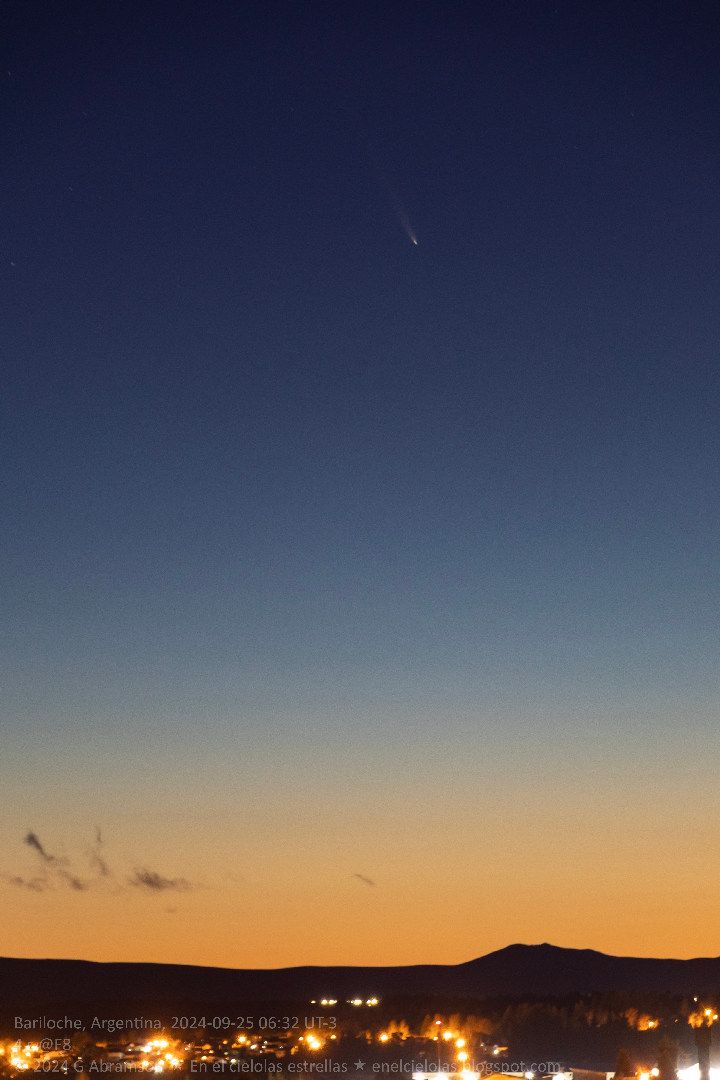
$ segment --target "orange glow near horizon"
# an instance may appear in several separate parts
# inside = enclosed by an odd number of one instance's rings
[[[3,816],[3,836],[11,838],[0,855],[0,900],[5,955],[256,968],[302,965],[390,965],[462,962],[517,942],[595,949],[618,955],[686,957],[719,955],[715,901],[705,884],[720,872],[709,805],[696,822],[697,793],[680,784],[669,792],[632,784],[630,764],[618,765],[613,799],[601,785],[591,789],[559,745],[552,766],[564,776],[547,799],[532,788],[532,773],[515,760],[515,787],[462,802],[432,794],[412,771],[397,776],[379,750],[366,752],[367,770],[351,778],[340,754],[298,751],[291,763],[286,749],[279,750],[275,782],[250,777],[239,787],[234,759],[218,764],[216,785],[189,768],[178,793],[179,760],[166,753],[167,769],[158,771],[153,755],[130,749],[99,795],[93,784],[97,770],[79,771],[77,785],[50,783],[49,765],[38,766],[37,784],[12,786],[13,812]],[[433,760],[439,791],[474,790],[475,762],[454,752],[452,768],[428,750],[423,759]],[[32,827],[48,850],[89,886],[79,891],[44,867],[38,853],[22,841]],[[99,877],[87,857],[95,835],[89,822],[101,823],[105,858],[113,877]],[[44,873],[45,889],[12,884],[17,877],[31,885]],[[311,814],[301,792],[317,792]],[[664,853],[670,846],[677,854],[670,873]],[[612,860],[607,858],[607,835],[616,837]],[[684,842],[691,817],[694,843]]]
[[[605,896],[604,909],[609,915],[600,934],[596,923],[594,902],[577,903],[572,911],[549,907],[541,889],[525,888],[523,892],[500,880],[494,892],[468,886],[466,875],[458,891],[451,884],[438,895],[396,883],[358,894],[350,882],[321,889],[263,882],[156,897],[130,891],[120,897],[59,891],[49,895],[6,890],[2,897],[5,954],[9,956],[139,962],[182,963],[227,967],[280,967],[307,964],[369,965],[462,962],[522,940],[529,943],[547,940],[566,947],[593,948],[619,955],[672,955],[680,958],[717,953],[719,948],[702,928],[702,921],[669,925],[668,913],[658,910],[640,938],[632,913],[643,901],[626,894]],[[245,927],[263,926],[263,936],[233,933],[240,909]],[[436,936],[427,934],[427,927],[440,925],[443,931]],[[653,1027],[653,1017],[637,1021],[640,1028]],[[707,905],[707,897],[698,897],[699,905]],[[454,881],[451,869],[443,880]]]

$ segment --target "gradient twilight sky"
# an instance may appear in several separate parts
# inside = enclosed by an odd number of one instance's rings
[[[701,4],[565,3],[432,4],[32,3],[6,4],[2,67],[2,434],[0,908],[4,954],[269,966],[302,963],[457,962],[518,940],[645,954],[720,954],[718,788],[720,443],[718,373],[720,235],[718,17]]]

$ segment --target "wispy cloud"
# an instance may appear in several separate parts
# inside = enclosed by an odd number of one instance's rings
[[[365,885],[369,887],[376,887],[376,882],[372,879],[365,875],[357,872],[350,875]]]
[[[22,844],[32,852],[35,859],[39,864],[39,873],[0,874],[0,882],[9,886],[39,893],[67,889],[78,892],[114,890],[120,892],[133,888],[143,891],[149,895],[156,894],[189,892],[199,886],[182,876],[169,877],[145,866],[136,867],[130,876],[117,874],[106,857],[104,839],[101,829],[96,827],[92,845],[85,848],[84,857],[93,872],[86,876],[78,876],[69,858],[51,851],[35,831],[29,831],[22,837]]]
[[[38,877],[31,878],[27,878],[17,875],[5,875],[4,880],[15,887],[22,888],[32,891],[39,892],[45,891],[48,887],[47,879]]]
[[[26,835],[23,842],[35,852],[48,874],[52,875],[58,882],[76,891],[85,891],[88,887],[86,882],[75,875],[68,867],[68,861],[49,852],[40,840],[36,833],[30,831]]]
[[[98,876],[105,879],[112,877],[112,872],[103,854],[103,839],[101,829],[96,826],[95,835],[95,842],[89,853],[89,859],[91,867],[95,870]]]
[[[135,870],[134,874],[128,879],[130,885],[153,892],[178,891],[188,891],[193,887],[189,881],[184,878],[167,878],[155,871],[146,868]]]
[[[46,864],[54,864],[58,862],[57,857],[50,854],[45,848],[36,834],[31,831],[26,834],[23,842],[28,846],[35,850]]]

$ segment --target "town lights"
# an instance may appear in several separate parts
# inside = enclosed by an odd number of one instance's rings
[[[158,1038],[149,1041],[139,1048],[144,1055],[138,1063],[140,1071],[152,1072],[156,1074],[161,1074],[167,1069],[180,1069],[184,1063],[183,1058],[169,1050],[170,1042],[167,1038]]]
[[[687,1068],[677,1070],[678,1080],[699,1080],[700,1074],[699,1064],[696,1064]],[[709,1070],[710,1080],[720,1080],[720,1068],[713,1067]]]
[[[40,1053],[40,1046],[37,1044],[26,1044],[23,1046],[20,1042],[16,1042],[9,1047],[9,1059],[8,1063],[12,1069],[23,1072],[31,1070],[36,1071],[41,1063],[36,1059]],[[6,1053],[3,1048],[3,1055]]]
[[[705,1007],[690,1014],[688,1018],[688,1022],[690,1026],[697,1029],[705,1027],[712,1027],[718,1020],[718,1014],[712,1007]]]

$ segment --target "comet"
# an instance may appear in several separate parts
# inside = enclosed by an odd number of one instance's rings
[[[394,185],[387,174],[386,170],[380,162],[379,156],[370,144],[369,149],[369,157],[380,186],[384,189],[392,205],[394,212],[402,230],[413,247],[419,247],[419,239],[410,221],[404,205]]]
[[[400,209],[398,212],[400,223],[403,230],[413,246],[418,246],[419,242],[416,234],[404,210]]]

